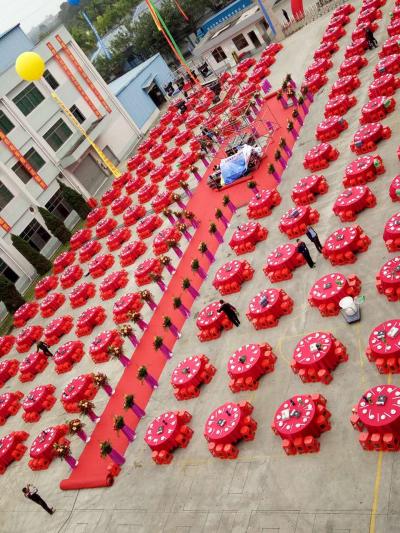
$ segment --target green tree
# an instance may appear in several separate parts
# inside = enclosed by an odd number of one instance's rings
[[[81,219],[85,220],[90,212],[90,208],[87,203],[83,196],[75,190],[67,186],[58,180],[57,180],[63,197],[68,203],[72,209],[74,209],[80,217]]]
[[[63,221],[43,207],[39,207],[38,209],[45,222],[46,226],[53,235],[64,244],[68,243],[72,235],[68,228],[65,225]]]
[[[52,263],[44,256],[39,252],[33,248],[30,244],[17,235],[11,234],[11,239],[14,246],[31,264],[35,269],[39,275],[43,275],[47,273],[52,267]]]
[[[3,302],[8,312],[12,314],[20,307],[25,303],[25,300],[16,288],[14,284],[9,281],[4,275],[0,275],[0,301]]]

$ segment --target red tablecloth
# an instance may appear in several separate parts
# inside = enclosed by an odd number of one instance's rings
[[[314,59],[325,58],[330,58],[333,54],[339,50],[339,47],[337,43],[333,41],[329,41],[322,43],[318,49],[314,52]]]
[[[116,216],[124,212],[132,203],[132,199],[128,196],[120,196],[120,197],[114,200],[111,205],[111,210],[113,215]]]
[[[30,448],[30,455],[31,459],[29,462],[29,467],[33,470],[38,470],[47,469],[52,460],[56,457],[56,453],[54,449],[54,444],[64,437],[68,430],[66,425],[60,426],[49,427],[43,430],[33,441]]]
[[[152,170],[156,167],[154,162],[149,160],[146,160],[137,168],[136,173],[139,178],[143,178],[147,176],[150,172]],[[128,188],[126,187],[127,192],[128,192]]]
[[[208,418],[205,425],[204,436],[209,442],[220,443],[236,443],[241,437],[240,429],[243,422],[244,414],[238,403],[228,402],[213,411]]]
[[[131,237],[131,230],[124,226],[114,229],[108,236],[106,242],[109,251],[114,251],[120,248],[122,244],[128,241]]]
[[[311,305],[318,307],[322,304],[327,304],[332,302],[338,304],[341,299],[348,295],[347,290],[349,287],[348,281],[344,275],[340,273],[332,273],[324,276],[314,283],[309,293],[309,297],[308,298]]]
[[[116,330],[107,330],[109,331],[104,331],[98,335],[96,337],[92,342],[89,347],[89,354],[95,363],[101,363],[105,362],[109,360],[110,356],[108,352],[108,348],[112,346],[117,348],[121,348],[123,344],[123,341],[118,331]]]
[[[161,226],[163,222],[162,218],[155,214],[150,214],[143,218],[137,225],[136,230],[138,235],[141,239],[145,239],[151,236],[153,232]]]
[[[35,317],[39,310],[39,306],[37,302],[27,302],[17,309],[14,314],[14,320],[13,322],[15,327],[21,327],[25,326],[26,322]]]
[[[335,81],[329,94],[329,98],[343,94],[348,95],[361,85],[361,83],[358,77],[354,75],[350,75],[348,76],[344,76]]]
[[[389,301],[398,301],[400,294],[400,257],[395,257],[395,258],[388,260],[381,268],[379,272],[376,276],[376,286],[379,293],[383,294],[387,297]]]
[[[121,193],[119,189],[117,188],[111,187],[102,195],[101,199],[101,203],[103,207],[109,206],[112,202],[114,200],[119,197]]]
[[[44,331],[44,338],[45,342],[51,346],[59,342],[60,338],[64,335],[69,333],[72,329],[73,325],[73,320],[72,316],[67,315],[53,319],[47,326]]]
[[[160,144],[155,144],[151,149],[149,153],[150,157],[153,161],[160,157],[167,149],[167,145],[164,143],[158,143]]]
[[[64,304],[65,300],[65,295],[61,293],[53,293],[55,292],[49,294],[41,301],[40,308],[41,315],[43,318],[47,318],[51,316]]]
[[[126,191],[129,195],[133,194],[139,190],[146,182],[145,177],[142,175],[136,175],[127,182],[125,186]]]
[[[393,179],[390,186],[389,193],[390,197],[394,203],[395,202],[400,201],[400,175],[396,175]]]
[[[310,204],[316,200],[316,195],[321,194],[325,194],[328,190],[328,184],[325,178],[321,175],[317,175],[313,174],[300,179],[293,188],[291,193],[291,197],[293,201],[297,206],[306,205]]]
[[[127,163],[127,167],[129,171],[135,170],[145,159],[145,157],[143,154],[139,153],[136,153]]]
[[[58,286],[58,276],[52,275],[50,275],[43,278],[36,284],[35,289],[35,298],[38,299],[42,298],[47,295],[47,293],[54,289]]]
[[[7,418],[16,414],[20,407],[20,402],[23,397],[23,393],[18,391],[19,392],[7,392],[0,395],[0,426],[3,426],[5,423]]]
[[[26,450],[26,446],[21,443],[28,438],[29,434],[24,431],[16,431],[4,436],[0,440],[0,474],[4,474],[7,466],[15,460],[20,460],[24,454]]]
[[[88,261],[101,250],[102,246],[100,242],[96,240],[90,240],[83,245],[79,251],[79,260],[82,264],[83,263]]]
[[[286,234],[290,238],[295,238],[305,233],[308,225],[315,224],[319,219],[319,213],[315,210],[310,208],[307,204],[306,206],[296,206],[285,213],[280,219],[279,228],[281,232]]]
[[[204,355],[197,355],[188,357],[179,363],[172,372],[171,379],[171,383],[174,389],[175,397],[179,400],[189,399],[198,396],[200,392],[199,387],[204,383],[208,383],[211,379],[215,372],[215,367],[209,364],[209,359]]]
[[[175,438],[179,431],[179,427],[177,414],[175,412],[169,411],[157,417],[148,427],[145,434],[144,440],[152,450],[165,450],[169,451],[176,448],[177,444]]]
[[[53,262],[53,270],[54,274],[58,274],[62,272],[65,268],[72,264],[75,260],[75,253],[72,251],[66,251],[58,255]]]
[[[110,254],[103,254],[105,255],[100,255],[96,257],[90,262],[89,267],[89,272],[92,278],[97,278],[103,276],[107,270],[113,266],[114,262],[114,257]]]
[[[379,54],[380,58],[383,58],[390,55],[395,54],[399,54],[400,52],[400,39],[398,35],[397,35],[390,37],[386,40],[382,46],[381,52]]]
[[[308,90],[312,93],[314,94],[323,86],[327,83],[328,79],[326,75],[315,74],[315,75],[308,77],[302,85],[303,88],[303,86],[307,86]]]
[[[128,314],[134,312],[139,312],[144,304],[141,298],[139,293],[129,293],[124,295],[116,301],[113,307],[113,316],[114,322],[118,324],[128,322],[129,318]]]
[[[329,141],[338,137],[339,137],[340,133],[348,128],[348,124],[346,120],[342,117],[337,115],[332,115],[324,120],[318,124],[316,132],[316,139],[322,142]]]
[[[160,275],[163,269],[163,266],[160,260],[155,258],[148,258],[140,264],[137,268],[134,273],[136,284],[140,286],[151,283],[152,281],[152,275]]]
[[[374,72],[374,78],[378,78],[384,75],[389,73],[394,75],[400,72],[400,54],[393,54],[383,58],[376,64]],[[398,22],[400,29],[400,19]]]
[[[43,332],[43,327],[38,325],[33,325],[24,328],[16,337],[16,349],[19,353],[23,353],[29,350],[33,344],[40,340],[42,336]]]
[[[371,8],[367,8],[362,11],[359,15],[357,19],[357,24],[362,23],[370,21],[371,22],[377,19],[383,18],[382,17],[382,13],[379,9],[372,7]]]
[[[182,148],[178,147],[173,147],[168,150],[163,156],[162,160],[164,164],[171,164],[183,154]]]
[[[379,156],[364,155],[364,156],[358,158],[347,165],[345,171],[345,175],[343,182],[344,187],[348,187],[358,185],[362,185],[375,180],[377,175],[384,173],[385,169],[382,160]]]
[[[338,356],[335,352],[335,338],[331,333],[319,332],[307,334],[297,345],[293,353],[293,360],[292,367],[297,374],[302,370],[306,371],[301,374],[302,380],[308,383],[307,372],[312,369],[317,372],[322,369],[329,372],[333,370],[337,367],[339,361]]]
[[[164,254],[168,252],[170,247],[169,244],[172,242],[178,243],[181,239],[182,235],[180,231],[176,227],[170,226],[159,232],[155,237],[153,241],[153,251],[155,255],[160,255]]]
[[[173,203],[172,194],[171,190],[165,191],[165,190],[160,192],[155,196],[151,202],[151,206],[156,214],[161,212],[166,208]]]
[[[123,221],[126,226],[129,226],[134,224],[141,218],[145,215],[146,211],[144,206],[140,205],[135,205],[130,207],[124,212],[123,217]]]
[[[89,298],[94,297],[96,291],[94,283],[89,282],[85,282],[78,285],[70,292],[69,297],[70,303],[72,308],[76,308],[86,304]]]
[[[315,403],[310,395],[296,395],[291,398],[280,405],[275,414],[273,425],[276,432],[280,435],[282,439],[287,439],[291,441],[300,436],[303,437],[308,435],[319,436],[319,432],[316,424],[317,412]]]
[[[364,234],[362,228],[359,226],[354,226],[350,227],[343,227],[333,232],[327,239],[323,247],[323,253],[324,257],[330,260],[332,265],[338,265],[352,263],[356,261],[355,253],[362,252],[367,250],[371,241],[368,236]]]
[[[53,361],[56,366],[56,373],[63,373],[68,371],[72,369],[73,364],[79,362],[82,358],[84,354],[84,346],[82,342],[78,341],[69,341],[58,348],[53,357]]]
[[[392,215],[386,223],[383,234],[383,239],[389,251],[396,251],[400,249],[400,213],[395,213],[397,214]]]
[[[331,67],[332,69],[332,62],[330,59],[324,58],[319,58],[314,61],[307,69],[305,73],[305,78],[307,78],[316,74],[318,74],[322,75],[327,72]]]
[[[395,78],[393,74],[388,73],[383,75],[376,79],[370,84],[368,92],[370,98],[381,96],[390,96],[394,94],[400,85],[400,78]]]
[[[256,243],[265,239],[266,239],[268,233],[266,229],[262,227],[258,222],[254,222],[250,222],[244,223],[239,226],[238,227],[233,234],[229,242],[230,247],[238,254],[246,253],[254,250]]]
[[[231,329],[233,324],[229,321],[224,312],[217,312],[221,305],[219,302],[212,302],[200,311],[197,318],[196,323],[199,330],[198,337],[201,342],[212,340],[220,337],[221,332],[225,329]]]
[[[281,203],[281,197],[279,193],[276,189],[262,189],[256,194],[252,195],[247,207],[247,214],[248,218],[255,219],[264,217],[271,214],[271,209]]]
[[[189,179],[189,174],[186,173],[181,170],[177,170],[170,173],[165,180],[165,184],[166,188],[170,191],[173,191],[180,187],[180,184],[182,181],[185,182]]]
[[[355,105],[357,101],[355,97],[343,94],[341,94],[330,99],[326,105],[324,115],[327,118],[336,115],[342,116],[342,115],[346,114],[349,109]]]
[[[334,204],[332,209],[335,214],[340,217],[341,221],[353,221],[356,219],[356,215],[364,209],[376,205],[376,199],[369,188],[366,186],[356,186],[354,187],[350,187],[346,189],[339,195]]]
[[[67,267],[61,275],[60,278],[61,285],[63,289],[69,288],[73,286],[82,276],[83,272],[82,268],[78,265],[72,265]]]
[[[389,432],[399,433],[400,429],[400,388],[393,385],[382,384],[371,388],[366,392],[360,400],[357,406],[357,414],[361,423],[369,432],[382,434]]]
[[[19,366],[19,362],[15,359],[10,359],[12,360],[4,360],[0,362],[0,387],[1,389],[4,385],[9,379],[17,374]]]
[[[335,26],[332,26],[326,30],[322,38],[322,42],[332,41],[336,42],[338,40],[343,36],[347,33],[346,32],[342,26],[342,25],[339,24]]]
[[[241,285],[243,282],[253,278],[254,270],[248,262],[244,260],[241,261],[237,260],[231,260],[220,267],[216,273],[213,281],[213,285],[222,295],[229,294],[240,291]]]
[[[92,400],[96,392],[96,388],[94,384],[92,374],[82,374],[82,375],[74,377],[64,389],[60,399],[64,407],[67,412],[79,412],[78,403],[83,400]]]
[[[279,318],[284,315],[291,313],[293,306],[293,300],[281,289],[264,289],[251,299],[246,314],[248,319],[256,329],[260,329],[277,326]]]
[[[227,371],[231,379],[230,388],[233,392],[238,392],[242,390],[255,390],[258,386],[259,379],[265,374],[272,371],[277,357],[272,353],[270,345],[266,344],[261,345],[259,344],[247,344],[236,350],[227,363]]]
[[[339,77],[357,75],[362,68],[368,64],[368,60],[360,55],[354,55],[348,58],[343,61],[339,69],[338,74]]]
[[[9,353],[15,342],[15,337],[11,335],[5,335],[0,337],[0,357],[2,357],[7,354]]]
[[[150,179],[152,183],[158,183],[162,181],[165,177],[171,170],[171,166],[167,165],[161,163],[161,164],[154,168],[150,173]]]
[[[114,297],[116,292],[120,289],[126,286],[128,282],[128,273],[124,270],[116,271],[111,273],[106,276],[100,285],[100,295],[102,300],[106,300]]]
[[[102,238],[108,235],[117,225],[117,220],[113,218],[105,218],[96,224],[96,234],[98,238]]]
[[[360,119],[360,123],[364,124],[372,122],[376,122],[383,119],[390,113],[394,111],[395,107],[395,101],[393,98],[381,96],[377,96],[379,97],[374,98],[367,103],[363,106],[361,111],[362,115]]]
[[[122,249],[119,255],[120,265],[123,267],[129,266],[135,262],[137,258],[144,254],[147,249],[146,244],[142,241],[132,241]]]
[[[391,134],[391,130],[390,128],[379,123],[369,123],[361,126],[353,136],[353,141],[350,146],[351,150],[357,154],[361,154],[373,151],[377,148],[377,143],[382,140],[390,138]]]
[[[329,162],[336,160],[338,158],[339,154],[338,150],[334,148],[331,144],[327,143],[322,143],[316,146],[315,146],[308,151],[305,156],[303,163],[304,168],[309,169],[312,171],[315,171],[329,167]]]
[[[77,320],[76,335],[79,337],[89,334],[95,326],[102,324],[105,320],[106,316],[104,308],[100,306],[88,308],[81,314]]]
[[[267,263],[262,270],[272,283],[278,282],[292,278],[292,271],[298,267],[305,264],[305,258],[297,251],[297,247],[291,243],[280,245],[272,252],[267,256]]]
[[[368,48],[368,43],[366,38],[365,37],[361,37],[361,38],[354,40],[351,44],[346,47],[345,58],[349,58],[360,55],[364,54]]]

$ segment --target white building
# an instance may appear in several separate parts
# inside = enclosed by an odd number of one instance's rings
[[[61,27],[35,46],[18,26],[0,35],[0,272],[16,283],[17,288],[24,289],[36,275],[34,269],[12,245],[10,233],[19,234],[39,251],[49,257],[60,244],[47,230],[34,206],[44,206],[66,222],[70,228],[77,220],[77,216],[61,198],[56,178],[61,179],[64,183],[77,189],[87,197],[94,194],[111,175],[108,170],[85,138],[70,121],[50,95],[54,91],[108,158],[117,164],[127,157],[139,140],[140,131],[65,28]],[[29,49],[40,54],[47,64],[44,78],[37,82],[30,83],[21,80],[15,72],[15,61],[19,54]]]

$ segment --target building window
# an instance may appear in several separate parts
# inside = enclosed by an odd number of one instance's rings
[[[46,81],[50,87],[54,90],[59,87],[59,83],[58,82],[51,73],[47,70],[46,69],[43,75]]]
[[[43,136],[53,150],[56,151],[61,147],[72,134],[71,130],[63,120],[64,119],[59,119]]]
[[[219,63],[227,59],[227,57],[222,47],[216,47],[212,52],[212,54],[216,62]]]
[[[29,115],[45,98],[42,94],[33,83],[31,83],[13,99],[15,104],[25,116]]]
[[[62,195],[61,190],[58,190],[53,196],[45,205],[48,210],[60,219],[64,221],[72,211],[71,207],[69,205],[65,200]]]
[[[231,39],[233,42],[238,51],[239,51],[249,46],[249,44],[245,37],[244,38],[243,34],[240,34]]]
[[[50,240],[51,236],[47,231],[40,223],[35,220],[32,220],[25,229],[20,235],[22,239],[29,243],[36,251],[41,251],[45,244]]]
[[[15,283],[19,278],[19,277],[1,258],[0,261],[0,274],[4,275],[7,279],[13,283]]]
[[[6,135],[11,131],[13,130],[14,126],[14,125],[5,114],[1,111],[0,112],[0,130]]]
[[[0,180],[0,210],[2,210],[14,197],[14,196]]]
[[[81,124],[85,121],[86,118],[76,105],[73,105],[70,109],[71,112],[78,122]]]
[[[45,161],[35,149],[31,148],[24,156],[24,157],[30,164],[36,172],[41,169],[45,165]],[[12,168],[12,169],[25,184],[29,182],[32,177],[30,173],[26,170],[22,163],[18,161]]]

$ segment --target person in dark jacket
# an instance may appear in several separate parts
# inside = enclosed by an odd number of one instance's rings
[[[219,309],[218,308],[218,312],[224,312],[228,319],[237,327],[241,324],[239,318],[238,313],[235,307],[228,303],[223,300],[218,301],[221,305]]]
[[[323,248],[320,242],[318,235],[314,229],[312,228],[314,227],[309,226],[306,231],[306,235],[315,246],[318,252],[321,253]]]
[[[365,31],[365,36],[367,40],[369,48],[369,49],[376,48],[378,45],[378,43],[370,27],[367,27]]]
[[[54,514],[55,510],[54,508],[50,508],[47,504],[41,497],[38,493],[38,489],[32,485],[28,484],[22,489],[22,493],[23,491],[25,497],[36,503],[42,507],[49,514]]]
[[[304,242],[299,239],[296,240],[297,244],[297,250],[305,259],[310,268],[315,268],[316,264],[312,259],[309,251],[307,246]]]
[[[53,357],[53,353],[50,351],[49,347],[45,342],[41,341],[40,341],[36,344],[38,352],[39,350],[41,351],[48,357]]]

